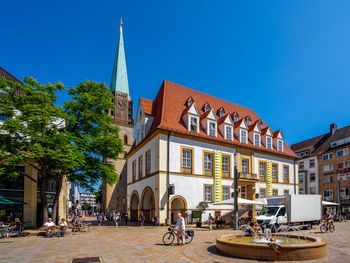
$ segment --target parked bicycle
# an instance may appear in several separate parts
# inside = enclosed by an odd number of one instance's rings
[[[175,226],[171,226],[168,228],[168,232],[164,234],[163,238],[163,242],[165,246],[170,246],[174,241],[177,234],[175,228]],[[188,244],[192,242],[194,235],[194,231],[192,230],[186,230],[185,233],[185,244]]]
[[[327,221],[323,221],[323,222],[320,227],[320,231],[323,233],[328,231],[332,233],[333,232],[335,231],[335,227],[333,223],[333,220],[330,220],[327,225]]]

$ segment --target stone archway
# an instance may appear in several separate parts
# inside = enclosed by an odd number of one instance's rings
[[[139,214],[140,202],[138,193],[135,190],[133,193],[132,191],[130,202],[130,220],[133,221],[138,221]]]
[[[187,203],[185,199],[181,196],[176,196],[172,198],[170,202],[170,219],[172,224],[175,224],[177,219],[177,213],[179,213],[180,212],[185,219],[186,221],[187,217],[186,213],[187,209]]]
[[[143,214],[145,218],[145,222],[148,223],[152,222],[152,217],[154,216],[155,208],[155,200],[153,192],[151,188],[150,187],[146,187],[143,191],[141,200],[142,214]]]

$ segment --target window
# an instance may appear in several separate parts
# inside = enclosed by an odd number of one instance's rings
[[[260,146],[260,135],[256,133],[254,135],[254,145],[256,146]]]
[[[225,136],[226,140],[232,140],[232,126],[226,125],[225,128]]]
[[[124,135],[124,144],[127,145],[128,143],[128,136],[126,135]]]
[[[310,194],[316,194],[316,187],[310,187],[309,190],[310,190]]]
[[[229,158],[231,157],[224,155],[222,155],[222,172],[225,173],[229,173],[230,167],[230,163]]]
[[[233,121],[236,122],[238,121],[239,117],[237,113],[235,112],[233,115]]]
[[[273,148],[272,145],[272,138],[269,136],[267,136],[266,139],[266,148],[268,149],[272,149]]]
[[[349,199],[349,188],[347,187],[343,187],[345,188],[340,188],[340,199],[343,200]]]
[[[249,160],[247,159],[242,159],[242,173],[249,173]]]
[[[228,200],[230,197],[230,187],[228,186],[222,186],[222,200]]]
[[[266,192],[265,188],[260,188],[259,193],[259,198],[265,198],[265,192]]]
[[[265,162],[259,162],[259,175],[260,177],[264,177],[265,179],[266,171],[266,167]]]
[[[195,117],[190,117],[190,131],[193,132],[198,132],[198,119]]]
[[[323,161],[331,160],[332,158],[332,153],[326,153],[328,154],[324,154],[322,158]]]
[[[316,181],[316,177],[315,173],[310,173],[310,182],[315,182]]]
[[[329,200],[327,201],[332,200],[333,200],[333,189],[324,189],[323,194],[324,200]]]
[[[326,176],[324,177],[323,178],[323,183],[332,183],[333,181],[333,177],[331,176]]]
[[[243,143],[247,143],[247,131],[243,129],[241,129],[240,132],[240,142]]]
[[[289,189],[284,189],[284,195],[289,195]]]
[[[246,186],[241,186],[240,190],[240,194],[241,198],[245,198],[244,199],[248,196],[246,196]]]
[[[323,173],[332,172],[333,170],[333,164],[328,164],[330,165],[323,165],[322,167],[322,171]]]
[[[212,136],[216,136],[216,123],[214,122],[209,122],[209,135]]]
[[[151,173],[151,152],[150,150],[146,152],[146,157],[145,155],[146,161],[146,176],[149,176]]]
[[[210,185],[209,187],[209,185],[205,185],[204,188],[204,201],[207,202],[212,202],[212,190],[214,188]]]
[[[299,170],[304,170],[304,162],[300,161],[299,164]]]
[[[143,177],[143,156],[141,155],[138,160],[139,175],[139,179]]]
[[[288,165],[284,165],[283,168],[283,177],[284,181],[289,181],[289,167]]]
[[[136,181],[136,161],[135,159],[132,163],[132,180],[133,182]]]
[[[282,140],[278,140],[277,145],[277,150],[281,152],[283,151],[283,141]]]
[[[224,116],[225,112],[223,108],[220,108],[218,114],[220,118]]]
[[[191,169],[192,167],[192,150],[188,149],[182,149],[182,166],[183,168],[187,168]]]
[[[349,161],[347,160],[345,161],[344,162],[344,168],[349,168],[350,164],[349,166]]]
[[[309,162],[309,168],[314,168],[315,166],[315,159],[310,159]]]
[[[272,195],[274,196],[278,196],[278,189],[273,189],[273,191]]]
[[[278,164],[274,163],[272,165],[272,176],[276,181],[278,177]]]
[[[205,153],[204,156],[204,169],[207,170],[208,170],[212,171],[213,167],[213,155],[209,153]]]
[[[141,139],[144,139],[145,137],[145,124],[142,124],[141,129]]]
[[[342,157],[348,155],[348,148],[346,148],[341,150],[340,150],[336,152],[337,158]]]
[[[299,176],[299,183],[303,183],[304,179],[304,177],[301,173]]]

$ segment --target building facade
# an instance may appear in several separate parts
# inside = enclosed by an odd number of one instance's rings
[[[297,193],[298,189],[296,161],[297,157],[294,153],[284,142],[284,137],[281,131],[273,131],[254,111],[226,101],[168,81],[164,81],[155,100],[139,99],[136,121],[136,141],[131,150],[127,155],[127,206],[132,220],[136,220],[142,213],[149,222],[153,215],[157,215],[160,223],[174,223],[177,212],[182,212],[188,221],[192,221],[192,212],[196,211],[200,202],[206,202],[210,205],[202,220],[205,220],[210,212],[214,216],[223,216],[233,210],[231,206],[220,206],[213,203],[231,198],[234,172],[234,166],[237,165],[239,176],[239,196],[243,198],[252,199],[259,197]]]
[[[114,164],[119,181],[115,185],[103,184],[102,193],[102,209],[106,211],[113,210],[126,211],[126,180],[127,174],[125,153],[129,152],[134,141],[134,121],[133,102],[130,95],[124,46],[123,33],[123,25],[121,21],[120,26],[119,40],[116,52],[112,74],[112,77],[110,85],[110,89],[113,95],[114,108],[109,111],[114,123],[119,127],[119,136],[124,140],[124,152],[115,160],[110,160]]]
[[[87,204],[92,207],[93,211],[96,207],[96,198],[95,194],[87,192],[82,192],[84,193],[80,193],[80,199],[81,205]]]
[[[305,180],[310,180],[312,173],[316,173],[316,179],[318,192],[323,196],[323,200],[326,201],[335,202],[340,204],[339,212],[346,214],[350,212],[350,198],[349,194],[350,182],[350,156],[349,152],[350,144],[350,126],[338,129],[336,124],[331,124],[329,132],[314,138],[292,145],[292,149],[302,158],[299,162],[299,176]],[[306,159],[315,159],[315,166],[310,170],[309,166],[305,166]],[[312,144],[314,145],[307,154],[302,146],[308,144]],[[301,183],[299,187],[303,187]]]

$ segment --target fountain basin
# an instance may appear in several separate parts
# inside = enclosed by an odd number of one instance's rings
[[[250,241],[246,236],[241,239],[241,235],[228,234],[221,236],[216,239],[216,247],[219,252],[225,255],[236,258],[260,260],[273,261],[277,260],[280,261],[297,261],[318,259],[327,256],[327,245],[326,241],[318,237],[304,236],[288,235],[281,236],[277,235],[277,238],[280,238],[285,241],[281,243],[279,249],[280,253],[278,256],[271,247],[265,244],[255,243],[254,244],[252,236]]]

